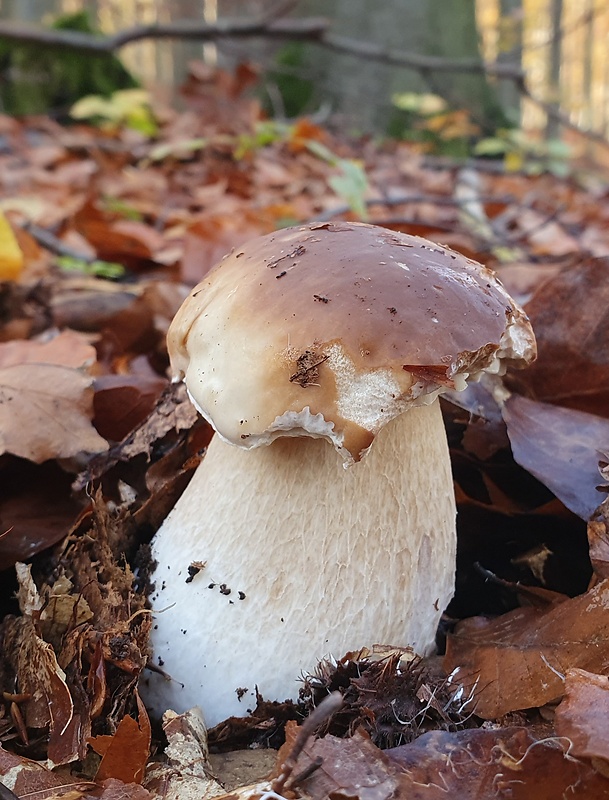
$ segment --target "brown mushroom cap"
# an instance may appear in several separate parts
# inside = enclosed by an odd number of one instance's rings
[[[312,224],[289,228],[252,240],[225,257],[188,296],[169,329],[168,344],[172,366],[177,377],[185,377],[188,389],[199,410],[226,440],[248,448],[266,444],[279,436],[307,435],[328,437],[346,457],[358,460],[383,425],[410,406],[432,401],[445,388],[464,388],[466,378],[484,371],[503,372],[506,364],[525,365],[535,358],[535,342],[528,319],[499,283],[491,270],[449,249],[420,238],[365,224],[339,222]]]

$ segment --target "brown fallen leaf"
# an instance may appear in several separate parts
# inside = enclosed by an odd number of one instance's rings
[[[96,360],[96,349],[90,342],[90,338],[76,331],[66,330],[47,341],[25,340],[16,340],[0,344],[0,369],[20,364],[36,364],[45,363],[70,367],[74,369],[84,368],[92,365]]]
[[[109,440],[120,441],[144,421],[153,409],[160,394],[167,384],[166,379],[144,375],[129,374],[131,375],[105,375],[95,379],[94,412],[95,427],[100,434]]]
[[[567,797],[582,800],[602,800],[609,797],[609,780],[599,775],[588,765],[572,757],[568,743],[555,737],[538,738],[528,729],[520,727],[494,729],[473,729],[452,733],[437,731],[425,734],[412,743],[384,753],[400,771],[400,797],[412,800],[495,800],[502,798],[513,800],[556,800]]]
[[[556,709],[555,720],[556,733],[570,741],[570,753],[577,757],[592,758],[594,767],[605,776],[609,778],[609,741],[607,737],[607,721],[609,717],[609,678],[604,675],[598,675],[579,669],[571,669],[567,671],[565,682],[565,697]]]
[[[93,395],[91,377],[71,368],[55,364],[27,363],[0,368],[0,453],[8,452],[38,463],[53,458],[70,458],[81,453],[98,453],[106,451],[109,445],[95,430],[91,423]]]
[[[477,617],[466,620],[458,625],[454,634],[449,635],[444,666],[450,677],[450,681],[462,686],[471,711],[485,719],[494,719],[512,711],[541,706],[563,696],[566,670],[577,667],[600,673],[609,669],[609,639],[606,634],[609,605],[609,579],[605,579],[583,595],[552,605],[545,609],[530,607],[516,609],[493,620]]]
[[[39,762],[31,760],[7,751],[0,745],[0,783],[19,797],[33,797],[45,800],[52,798],[65,796],[67,791],[75,792],[74,798],[83,797],[88,789],[95,788],[93,783],[85,781],[74,781],[70,775],[60,775]]]
[[[17,561],[24,561],[57,543],[69,532],[83,505],[71,495],[70,488],[72,477],[51,460],[37,465],[10,455],[0,456],[0,483],[3,489],[0,501],[0,571],[11,567]]]
[[[190,401],[184,383],[169,384],[162,394],[148,417],[119,444],[112,447],[108,452],[97,457],[88,464],[87,470],[79,475],[74,485],[75,490],[82,489],[87,483],[98,478],[119,462],[125,462],[143,454],[149,458],[152,444],[162,438],[171,431],[178,431],[190,429],[199,419],[198,413]]]
[[[146,764],[150,755],[151,731],[150,722],[145,708],[136,691],[136,697],[138,712],[138,721],[127,715],[122,718],[115,733],[111,736],[97,736],[89,739],[89,743],[102,758],[95,777],[96,782],[100,783],[113,778],[127,784],[136,783],[140,785],[143,779]]]
[[[587,530],[590,553],[590,559],[595,573],[600,579],[609,577],[609,497],[603,501],[603,502],[593,517],[589,521]]]
[[[18,572],[20,605],[23,616],[10,619],[4,625],[2,644],[3,657],[11,664],[21,693],[30,697],[20,706],[27,727],[37,729],[49,728],[48,757],[54,765],[64,764],[86,755],[74,739],[74,732],[78,725],[70,692],[66,683],[66,675],[59,665],[53,647],[39,636],[34,619],[36,613],[42,605],[28,568],[23,564]]]
[[[509,379],[511,385],[517,391],[540,400],[609,417],[609,258],[582,260],[541,285],[525,307],[536,335],[538,347],[538,360],[520,374],[512,373]]]
[[[358,730],[351,738],[341,739],[331,735],[308,742],[304,747],[296,762],[293,773],[297,775],[319,763],[318,767],[301,785],[311,800],[325,800],[329,797],[344,800],[389,800],[396,797],[410,797],[401,793],[401,783],[398,770],[382,751],[374,745],[366,734]],[[295,721],[286,724],[286,742],[279,751],[278,763],[287,758],[294,745],[298,731]]]
[[[563,408],[512,394],[503,405],[502,411],[515,460],[545,485],[572,511],[587,521],[604,497],[595,489],[599,482],[598,464],[599,458],[599,448],[609,447],[609,419],[569,408]]]

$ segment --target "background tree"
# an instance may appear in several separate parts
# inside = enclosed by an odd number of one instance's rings
[[[403,92],[432,92],[442,95],[454,108],[467,108],[478,123],[490,131],[506,121],[495,91],[483,74],[429,73],[424,76],[400,67],[362,61],[356,57],[333,52],[322,52],[310,46],[303,58],[303,66],[316,72],[317,98],[329,101],[351,128],[382,131],[386,129],[395,111],[391,102],[392,94]],[[385,0],[380,4],[362,0],[304,0],[298,7],[299,14],[315,14],[332,17],[336,30],[342,35],[376,43],[391,49],[449,58],[480,59],[479,37],[476,22],[475,0],[395,0]]]

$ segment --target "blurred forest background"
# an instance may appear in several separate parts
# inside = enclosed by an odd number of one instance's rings
[[[543,103],[564,113],[576,126],[605,135],[609,127],[609,4],[604,0],[388,0],[301,0],[291,12],[291,17],[321,15],[331,19],[333,33],[403,51],[459,60],[483,57],[486,61],[525,69],[529,89]],[[204,43],[189,41],[145,40],[125,46],[119,53],[124,64],[147,86],[168,93],[183,80],[189,60],[202,57],[207,63],[230,67],[242,61],[254,61],[264,70],[266,101],[273,116],[338,112],[347,132],[373,131],[399,135],[412,109],[411,92],[440,94],[452,108],[467,109],[473,122],[487,134],[510,124],[550,139],[558,137],[560,124],[539,105],[521,97],[515,81],[449,71],[418,72],[323,49],[314,44],[246,39]],[[253,18],[268,12],[271,5],[266,0],[0,0],[0,19],[49,24],[60,15],[87,10],[92,26],[107,34],[138,24],[161,24],[185,19],[202,20],[212,23],[221,18]],[[0,86],[10,78],[5,64]]]

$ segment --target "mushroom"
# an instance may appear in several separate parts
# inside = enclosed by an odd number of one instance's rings
[[[256,705],[256,691],[269,700],[296,696],[299,676],[314,669],[319,660],[379,643],[427,653],[433,649],[437,624],[455,589],[456,513],[449,455],[438,397],[445,389],[460,389],[485,371],[502,374],[507,365],[525,365],[535,357],[535,344],[529,321],[489,269],[433,242],[366,224],[339,222],[295,226],[251,241],[225,257],[189,295],[169,328],[168,345],[174,375],[185,380],[192,401],[217,431],[193,479],[153,540],[155,572],[153,651],[172,680],[152,673],[145,689],[153,712],[200,705],[210,726],[232,715],[244,715]],[[188,569],[193,561],[204,567],[193,578]]]

